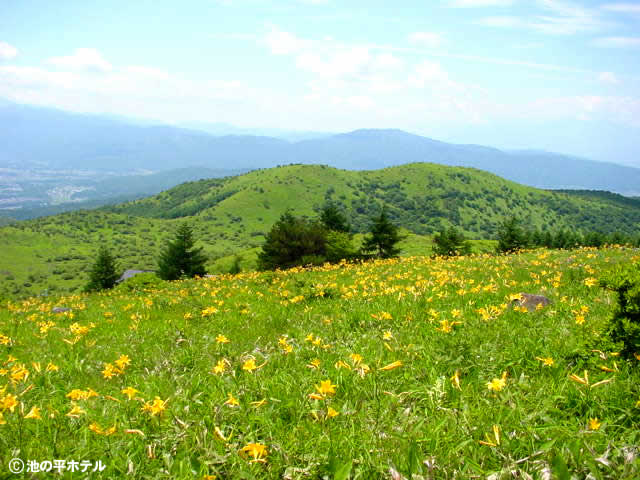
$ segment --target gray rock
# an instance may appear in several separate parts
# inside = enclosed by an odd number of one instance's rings
[[[63,307],[55,307],[52,309],[52,313],[54,313],[58,314],[67,312],[71,311],[71,308]]]
[[[512,302],[512,306],[518,306],[527,308],[529,312],[548,306],[551,302],[547,297],[540,295],[529,294],[525,293],[520,293],[521,297],[520,300],[515,300]],[[542,305],[542,307],[538,307],[538,305]]]

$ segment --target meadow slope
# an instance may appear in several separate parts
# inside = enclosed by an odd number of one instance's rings
[[[640,260],[637,249],[611,248],[570,251],[535,251],[505,256],[470,256],[450,260],[419,257],[264,273],[245,273],[161,284],[147,292],[128,291],[125,285],[107,293],[13,302],[0,310],[0,469],[4,475],[10,458],[41,461],[51,459],[103,461],[105,478],[257,478],[274,479],[337,478],[491,478],[565,478],[632,479],[639,477],[640,418],[639,359],[624,360],[600,344],[602,329],[614,306],[614,296],[596,283],[606,269]],[[547,295],[553,304],[531,313],[507,306],[521,291]],[[53,307],[72,309],[55,315]]]

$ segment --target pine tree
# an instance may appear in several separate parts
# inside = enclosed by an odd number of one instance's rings
[[[102,246],[99,250],[96,261],[91,270],[89,282],[85,287],[85,292],[97,291],[112,288],[115,284],[120,275],[117,272],[117,266],[114,258],[106,247]]]
[[[324,206],[320,216],[320,220],[327,230],[338,232],[350,233],[351,228],[346,217],[338,208],[334,203],[329,203]]]
[[[325,259],[327,232],[325,228],[321,223],[294,216],[291,212],[286,211],[267,234],[261,250],[258,255],[258,265],[260,270],[266,270],[280,268],[288,268],[299,265],[322,263]]]
[[[193,230],[188,224],[184,223],[178,227],[175,239],[167,244],[166,248],[161,254],[158,261],[158,268],[157,275],[164,280],[176,280],[183,277],[187,277],[202,276],[206,274],[205,264],[207,260],[206,256],[202,252],[202,248],[194,248]]]
[[[397,228],[388,218],[384,209],[383,209],[379,217],[375,218],[369,236],[365,237],[361,250],[364,255],[375,256],[382,258],[390,258],[398,256],[401,251],[396,245],[402,238],[399,233]]]
[[[434,245],[433,250],[435,255],[446,256],[466,255],[470,253],[471,248],[469,243],[465,238],[463,234],[454,227],[442,230],[433,237]]]
[[[519,219],[513,216],[504,220],[498,232],[497,238],[498,242],[497,251],[500,253],[507,253],[516,251],[525,248],[529,245],[529,240],[527,232],[522,227]]]

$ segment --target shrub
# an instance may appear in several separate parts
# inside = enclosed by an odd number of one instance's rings
[[[600,281],[600,285],[617,293],[618,304],[608,324],[606,332],[611,340],[621,347],[621,354],[628,358],[640,352],[640,268],[638,264],[620,266],[608,274]]]
[[[176,233],[175,240],[167,244],[158,261],[158,276],[165,280],[176,280],[182,277],[204,276],[206,274],[205,263],[207,259],[202,252],[202,248],[194,248],[193,229],[186,223],[180,225]]]
[[[498,242],[497,251],[499,253],[510,253],[527,247],[529,243],[527,232],[522,228],[520,220],[514,216],[512,216],[504,220],[500,226],[497,235]]]

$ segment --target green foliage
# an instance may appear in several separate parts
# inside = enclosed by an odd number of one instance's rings
[[[325,256],[326,248],[326,230],[320,222],[310,220],[300,217],[296,217],[287,210],[273,226],[266,236],[265,242],[262,247],[262,251],[258,255],[258,267],[262,270],[270,270],[278,268],[285,268],[312,263],[316,263]]]
[[[320,216],[320,220],[327,230],[338,232],[350,233],[351,229],[346,217],[334,203],[327,203],[323,209]]]
[[[344,259],[348,260],[354,258],[359,254],[353,244],[353,237],[350,233],[338,231],[328,231],[326,237],[326,260],[333,263],[338,262]]]
[[[507,253],[514,252],[518,250],[526,248],[529,244],[528,234],[523,228],[519,219],[515,216],[511,216],[503,220],[503,221],[498,230],[497,235],[498,244],[497,248],[497,252],[502,253]]]
[[[601,281],[601,285],[617,293],[617,306],[610,320],[606,331],[610,339],[621,346],[621,353],[629,358],[636,354],[640,353],[640,265],[634,264],[621,266],[608,273]]]
[[[202,248],[195,248],[192,229],[186,222],[179,226],[174,241],[169,242],[158,261],[158,276],[165,280],[176,280],[183,277],[187,277],[202,276],[206,274],[205,263],[207,259],[202,253]]]
[[[469,254],[471,250],[471,246],[462,233],[454,227],[442,230],[434,236],[433,240],[434,244],[433,249],[434,255],[445,256],[450,256],[465,255]]]
[[[118,267],[114,258],[107,247],[103,246],[99,249],[97,258],[91,270],[89,281],[85,287],[85,291],[89,292],[113,288],[120,275],[117,271]]]
[[[242,257],[238,255],[235,255],[233,261],[233,262],[229,270],[229,273],[234,275],[240,273],[242,270],[241,265]]]
[[[362,253],[367,256],[374,256],[380,258],[390,258],[398,256],[401,250],[395,246],[402,238],[399,233],[397,228],[389,219],[384,209],[383,209],[378,217],[374,219],[370,234],[364,240],[361,249]]]
[[[143,292],[158,289],[165,283],[156,274],[149,272],[144,273],[140,273],[122,282],[116,287],[116,291],[131,293],[138,292]]]

